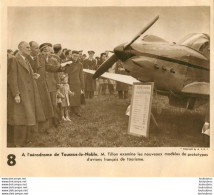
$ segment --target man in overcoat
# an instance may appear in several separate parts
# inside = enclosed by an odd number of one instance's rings
[[[33,69],[34,74],[38,73],[37,72],[37,65],[38,67],[37,60],[37,56],[39,52],[39,47],[38,43],[34,41],[30,41],[29,43],[31,51],[29,56],[28,54],[26,57],[30,64],[32,69]],[[33,129],[28,133],[29,141],[30,143],[33,139],[34,134],[37,130],[38,132],[38,124],[37,124],[34,129]],[[35,79],[37,80],[39,78]],[[39,75],[36,76],[38,77]]]
[[[48,88],[48,90],[50,94],[52,104],[54,111],[54,113],[53,122],[55,126],[58,126],[60,118],[57,116],[57,106],[56,99],[57,85],[59,82],[58,72],[50,72],[46,71],[46,80]],[[53,48],[51,47],[49,47],[50,51],[48,57],[48,61],[52,66],[56,67],[60,67],[60,63],[57,60],[53,55]]]
[[[79,50],[79,61],[83,64],[84,59],[83,58],[83,50]]]
[[[37,83],[41,100],[43,106],[44,114],[45,112],[46,121],[45,123],[41,123],[39,128],[40,130],[44,130],[46,131],[50,126],[52,119],[55,115],[54,113],[54,109],[52,103],[50,95],[48,88],[46,77],[46,71],[51,72],[58,72],[62,71],[61,68],[61,66],[54,66],[48,61],[48,57],[50,50],[49,51],[50,44],[48,43],[44,43],[39,46],[40,52],[38,56],[37,57],[37,62],[38,66],[37,68],[37,72],[40,76],[37,81]]]
[[[74,92],[74,96],[70,96],[70,101],[71,111],[75,114],[80,117],[80,109],[81,103],[80,99],[81,97],[81,93],[83,93],[84,89],[84,84],[83,71],[83,67],[82,63],[79,62],[78,57],[79,59],[79,55],[78,51],[74,50],[72,52],[72,62],[71,64],[66,66],[65,73],[69,74],[68,75],[69,80],[68,81],[70,88],[70,90]]]
[[[27,56],[28,61],[29,61],[34,72],[35,73],[37,73],[37,65],[38,67],[37,60],[37,56],[39,52],[39,46],[37,42],[33,41],[29,42],[29,43],[31,51],[29,56]]]
[[[8,113],[7,123],[14,126],[14,145],[18,147],[23,146],[27,140],[27,135],[30,130],[39,122],[45,120],[45,118],[41,103],[40,98],[38,94],[38,90],[33,71],[29,62],[26,57],[30,54],[30,45],[26,42],[20,42],[18,46],[19,51],[16,56],[12,58],[11,63],[10,70],[8,73],[8,108],[7,115]]]
[[[94,92],[96,89],[96,81],[91,77],[94,76],[88,73],[83,74],[85,75],[85,97],[91,99],[94,97]],[[97,69],[96,68],[96,59],[95,61],[94,56],[95,52],[93,51],[88,51],[89,57],[88,59],[84,60],[83,64],[83,68],[93,70]]]

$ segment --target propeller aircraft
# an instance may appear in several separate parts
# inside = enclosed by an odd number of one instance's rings
[[[193,33],[186,36],[183,39],[176,43],[171,43],[157,36],[149,35],[144,36],[140,43],[134,43],[137,39],[151,27],[159,18],[159,16],[157,16],[147,25],[128,43],[122,44],[114,48],[113,55],[98,68],[96,72],[91,70],[83,70],[86,72],[93,74],[93,78],[95,79],[101,76],[107,78],[129,84],[137,81],[146,82],[154,82],[157,93],[168,96],[170,105],[191,109],[195,108],[196,104],[198,106],[209,102],[210,74],[210,53],[209,55],[210,47],[210,39],[209,35],[201,33]],[[105,73],[117,60],[122,60],[124,68],[132,77],[125,75],[120,75],[112,73]]]
[[[149,23],[128,43],[124,43],[115,47],[113,51],[110,51],[114,54],[109,58],[96,70],[83,69],[84,72],[92,74],[94,79],[101,77],[117,81],[131,85],[135,82],[154,82],[154,89],[157,93],[168,97],[170,105],[188,109],[193,109],[202,105],[209,105],[210,85],[210,36],[204,33],[193,33],[186,35],[183,39],[176,43],[175,42],[171,43],[157,36],[149,35],[144,36],[140,43],[135,43],[135,41],[149,29],[159,18],[159,16],[157,16]],[[122,60],[123,67],[130,75],[123,75],[107,72],[118,60]],[[205,114],[205,122],[202,131],[205,134],[209,135],[210,122],[209,115],[209,106]],[[66,62],[61,65],[65,67],[68,62]]]

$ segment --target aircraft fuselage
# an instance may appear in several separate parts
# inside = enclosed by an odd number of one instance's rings
[[[174,44],[159,44],[155,45],[149,44],[142,44],[134,43],[130,48],[125,51],[125,54],[122,59],[120,57],[120,52],[118,56],[115,50],[116,55],[122,60],[125,68],[129,73],[131,75],[141,81],[150,81],[155,83],[156,89],[161,90],[168,91],[172,91],[178,93],[182,90],[184,86],[190,83],[195,82],[209,82],[209,60],[203,55],[197,51],[187,47]]]

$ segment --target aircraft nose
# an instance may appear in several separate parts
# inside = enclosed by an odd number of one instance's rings
[[[128,51],[124,51],[124,44],[122,44],[120,45],[115,48],[114,47],[114,52],[117,57],[122,61],[124,61],[128,59],[129,57],[128,53],[126,52]]]
[[[119,59],[124,62],[125,61],[132,56],[130,56],[130,51],[128,49],[124,50],[124,45],[126,44],[122,44],[114,48],[114,52],[115,54],[118,58]]]

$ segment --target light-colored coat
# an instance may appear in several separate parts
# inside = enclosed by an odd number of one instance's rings
[[[64,97],[62,100],[62,107],[66,107],[70,106],[69,95],[73,95],[73,94],[70,90],[69,84],[60,84],[60,91],[62,95],[63,93]]]

